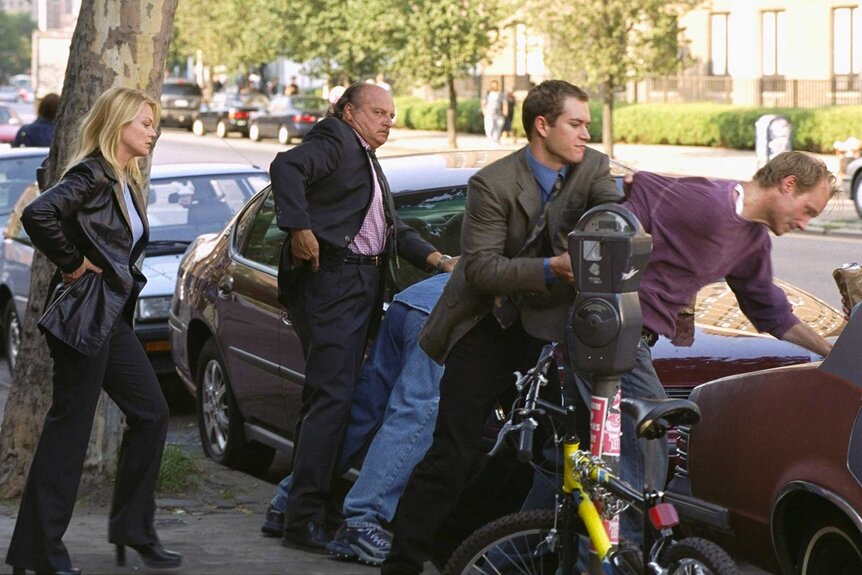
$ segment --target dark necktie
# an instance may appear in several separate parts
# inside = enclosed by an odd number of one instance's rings
[[[385,218],[389,228],[389,235],[391,239],[391,252],[393,256],[397,256],[397,242],[394,223],[394,218],[395,210],[386,178],[376,156],[375,150],[368,148],[367,152],[372,164],[383,198],[383,205]]]
[[[522,298],[518,293],[511,296],[499,296],[495,297],[492,313],[501,327],[505,329],[514,323],[519,317],[518,304]],[[529,253],[530,247],[539,240],[545,230],[548,209],[562,188],[563,178],[558,175],[549,195],[547,201],[543,201],[543,209],[536,221],[531,232],[519,254]],[[544,192],[540,191],[544,200]]]

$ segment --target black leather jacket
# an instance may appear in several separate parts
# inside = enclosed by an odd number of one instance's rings
[[[45,254],[59,269],[52,277],[46,310],[39,322],[39,327],[85,355],[95,355],[105,342],[121,313],[131,325],[138,295],[146,282],[146,278],[135,264],[147,242],[149,230],[145,207],[139,194],[133,190],[131,194],[143,222],[144,234],[132,253],[132,231],[121,188],[107,161],[99,155],[93,155],[70,169],[62,180],[29,203],[23,211],[22,222],[35,247]],[[101,269],[103,273],[87,273],[67,287],[62,284],[60,270],[69,273],[81,266],[84,256]]]

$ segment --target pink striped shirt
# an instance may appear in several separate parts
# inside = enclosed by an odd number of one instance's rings
[[[349,248],[352,252],[362,255],[380,255],[385,250],[388,231],[383,203],[383,196],[382,185],[378,178],[370,157],[368,157],[369,167],[373,176],[374,188],[371,203],[361,227],[350,243]],[[371,150],[370,145],[354,130],[365,151]]]

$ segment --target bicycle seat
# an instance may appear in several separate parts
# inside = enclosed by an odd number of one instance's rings
[[[658,439],[665,435],[669,427],[694,424],[700,420],[700,412],[698,406],[692,401],[680,399],[622,398],[621,403],[621,411],[633,417],[636,422],[636,436],[648,439]]]

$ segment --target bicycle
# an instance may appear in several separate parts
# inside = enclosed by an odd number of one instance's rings
[[[700,537],[675,538],[674,529],[679,523],[675,505],[666,500],[663,493],[646,490],[641,492],[612,474],[601,459],[580,448],[580,441],[574,431],[576,421],[574,404],[567,402],[560,406],[539,398],[539,390],[548,383],[547,371],[554,358],[554,347],[552,343],[544,348],[536,365],[525,374],[516,374],[517,399],[491,453],[500,452],[507,438],[517,434],[516,448],[519,460],[533,464],[533,433],[541,420],[563,421],[565,434],[561,437],[553,428],[554,443],[562,445],[563,459],[562,480],[557,492],[558,503],[554,509],[516,512],[489,523],[472,534],[455,550],[443,571],[443,575],[520,573],[529,574],[550,573],[568,575],[574,573],[579,556],[580,534],[589,538],[605,575],[738,575],[739,571],[732,559],[719,545]],[[659,400],[625,398],[621,402],[621,411],[635,418],[638,437],[646,437],[648,446],[666,434],[669,427],[696,423],[701,416],[695,403],[683,399]],[[640,511],[644,518],[644,540],[641,550],[612,544],[602,520],[616,516],[630,506]],[[679,498],[676,504],[685,508],[689,517],[711,513],[720,518],[722,509],[692,498]]]

